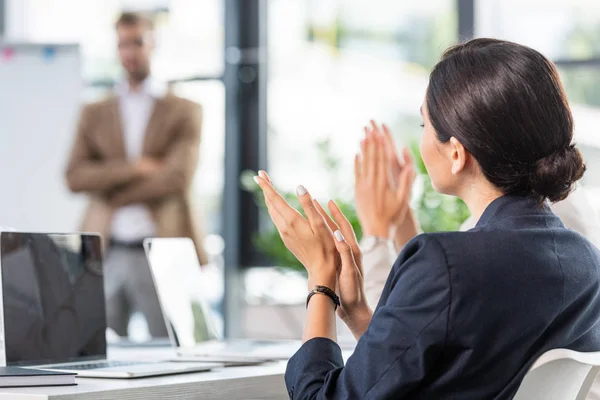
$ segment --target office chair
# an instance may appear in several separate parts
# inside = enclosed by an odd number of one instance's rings
[[[600,369],[600,352],[583,353],[565,349],[553,349],[540,356],[528,371],[513,400],[585,400]]]

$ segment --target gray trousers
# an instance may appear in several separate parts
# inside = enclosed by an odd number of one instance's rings
[[[148,264],[142,248],[130,248],[118,246],[110,246],[104,264],[104,274],[107,318],[108,326],[114,330],[118,335],[126,337],[128,324],[132,313],[138,311],[144,315],[152,337],[167,337],[168,334]]]

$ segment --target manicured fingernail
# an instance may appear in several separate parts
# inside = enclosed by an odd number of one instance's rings
[[[302,196],[306,194],[307,192],[306,188],[303,185],[299,185],[297,188],[297,194],[300,196]]]
[[[254,176],[253,178],[256,183],[259,184],[259,180],[258,176]]]
[[[258,172],[258,174],[261,178],[266,179],[264,171],[262,171],[262,170]]]
[[[344,241],[344,237],[340,230],[336,230],[334,233],[335,238],[340,242],[342,242]]]

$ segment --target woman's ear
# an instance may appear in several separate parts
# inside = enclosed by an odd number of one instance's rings
[[[462,171],[465,167],[467,155],[467,152],[463,145],[454,137],[451,137],[449,142],[450,148],[450,160],[452,165],[451,170],[452,174],[456,175]]]

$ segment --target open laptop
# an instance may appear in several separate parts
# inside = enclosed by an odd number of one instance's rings
[[[111,361],[106,359],[106,323],[101,239],[98,235],[80,234],[54,234],[11,232],[0,232],[1,322],[0,365],[15,365],[75,372],[82,377],[130,378],[209,370],[220,365],[207,363],[145,362]]]
[[[208,360],[230,364],[241,364],[256,363],[273,360],[287,360],[296,352],[301,345],[300,341],[291,340],[273,341],[237,339],[220,340],[215,329],[216,324],[204,298],[203,290],[213,285],[222,285],[223,282],[205,281],[212,278],[202,272],[194,245],[190,238],[153,238],[144,240],[144,246],[171,341],[176,348],[180,359],[197,359]]]

